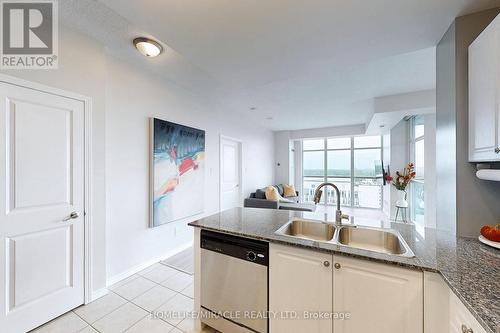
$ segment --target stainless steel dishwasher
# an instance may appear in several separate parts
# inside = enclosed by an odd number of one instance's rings
[[[203,310],[222,316],[214,325],[216,329],[225,333],[242,332],[251,332],[268,333],[267,313],[268,309],[268,254],[269,248],[268,243],[229,235],[202,230],[201,235],[201,305]]]

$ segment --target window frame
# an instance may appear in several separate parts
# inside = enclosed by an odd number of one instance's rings
[[[424,141],[424,155],[425,153],[425,115],[417,115],[411,117],[408,122],[409,126],[409,152],[410,160],[416,162],[416,146],[417,142]],[[417,222],[416,217],[414,204],[414,188],[415,184],[422,184],[425,192],[425,170],[424,172],[424,176],[419,176],[419,173],[417,173],[416,178],[411,181],[408,195],[409,197],[409,214],[410,221],[420,228],[425,228],[425,195],[423,200],[424,202],[424,220],[423,224]],[[416,123],[421,120],[424,127],[424,131],[423,135],[416,137],[415,128],[417,124]],[[424,161],[424,169],[425,167],[425,159]],[[417,166],[415,163],[415,168]]]
[[[315,179],[322,178],[323,183],[332,180],[334,183],[336,179],[343,179],[350,178],[350,201],[349,205],[340,205],[344,207],[379,210],[383,210],[383,183],[380,184],[380,196],[381,200],[379,208],[355,206],[354,197],[356,182],[356,180],[363,179],[380,179],[381,177],[374,176],[356,177],[354,173],[355,161],[354,162],[355,151],[364,150],[380,150],[380,161],[383,161],[383,136],[380,134],[380,147],[371,147],[355,148],[354,142],[356,137],[362,137],[360,136],[338,137],[315,138],[307,139],[302,139],[302,149],[301,153],[302,167],[302,189],[304,189],[304,181],[307,179]],[[350,151],[350,177],[342,176],[328,176],[328,151]],[[323,176],[316,177],[312,176],[304,176],[304,171],[303,167],[304,155],[305,152],[324,152],[324,164],[323,168],[324,172]],[[328,148],[328,140],[333,138],[350,138],[350,148]],[[324,142],[324,149],[304,149],[303,141],[308,140],[318,140],[323,138]],[[328,206],[334,206],[328,203],[328,195],[323,195],[321,203]]]

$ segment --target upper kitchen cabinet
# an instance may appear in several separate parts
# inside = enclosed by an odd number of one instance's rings
[[[500,72],[499,68],[500,60],[500,43],[499,39],[500,23],[500,16],[498,16],[492,22],[478,37],[469,47],[469,162],[476,162],[500,161],[500,110],[499,106],[500,82]]]

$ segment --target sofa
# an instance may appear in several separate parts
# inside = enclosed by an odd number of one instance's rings
[[[300,203],[300,199],[299,192],[296,192],[296,196],[284,198],[293,202],[283,202],[267,200],[265,194],[266,188],[261,188],[250,194],[250,196],[244,200],[244,207],[257,208],[290,210],[311,212],[315,210],[315,205],[306,203]],[[283,197],[284,193],[284,189],[282,184],[276,184],[278,185],[273,185],[277,190],[279,194]]]

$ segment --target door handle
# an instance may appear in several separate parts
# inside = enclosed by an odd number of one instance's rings
[[[494,150],[496,154],[499,154],[500,152],[500,147],[496,147],[498,148],[494,148],[496,149]]]
[[[69,221],[69,220],[78,218],[81,215],[77,212],[75,211],[71,213],[67,218],[63,219],[63,222]]]

